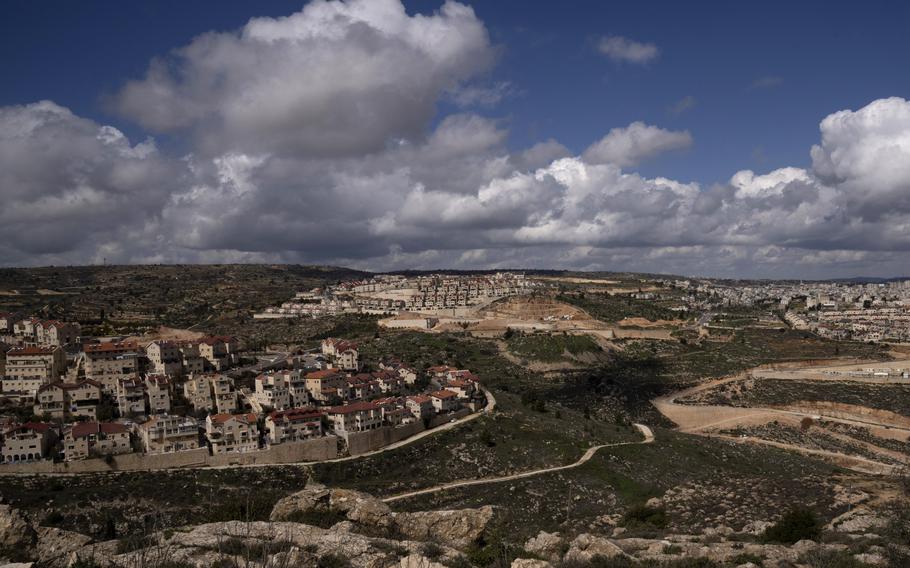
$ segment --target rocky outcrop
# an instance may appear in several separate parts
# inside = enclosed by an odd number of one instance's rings
[[[437,547],[438,558],[432,563],[421,564],[423,543],[412,541],[396,541],[289,522],[230,522],[199,525],[188,530],[154,534],[142,548],[128,552],[107,543],[85,546],[69,555],[69,561],[73,563],[76,559],[91,560],[101,567],[157,565],[186,565],[200,568],[228,564],[254,567],[312,565],[321,559],[335,557],[355,568],[388,568],[394,565],[404,565],[403,559],[409,558],[406,568],[438,568],[431,564],[453,560],[461,555],[459,551],[446,547]]]
[[[29,521],[18,511],[3,503],[0,507],[0,558],[15,561],[34,559],[37,541],[37,533]]]
[[[572,562],[586,563],[596,556],[606,557],[610,558],[624,554],[622,549],[615,544],[604,537],[600,537],[585,533],[577,536],[569,545],[569,549],[565,555],[564,560]]]
[[[374,497],[361,492],[346,490],[333,490],[331,501],[332,507],[345,514],[347,519],[356,525],[366,526],[387,529],[396,524],[389,506]]]
[[[446,568],[444,564],[432,560],[420,554],[412,554],[400,559],[399,564],[400,568]]]
[[[549,562],[544,560],[536,559],[523,559],[519,558],[514,560],[511,564],[511,568],[552,568],[553,565]]]
[[[84,547],[93,541],[90,537],[74,532],[51,527],[37,527],[37,549],[36,553],[38,561],[44,566],[53,567],[64,567],[69,554]]]
[[[375,534],[397,535],[407,539],[437,542],[458,548],[463,548],[479,540],[493,516],[493,508],[488,506],[478,509],[472,509],[394,513],[385,503],[370,495],[357,491],[341,489],[330,489],[314,484],[279,501],[272,510],[270,519],[274,521],[288,520],[306,522],[321,516],[332,519],[344,519],[349,523],[338,528]]]
[[[329,489],[319,484],[310,484],[304,489],[280,500],[274,507],[269,518],[274,521],[283,521],[288,520],[306,522],[321,515],[331,518],[342,516],[356,525],[383,528],[391,528],[394,523],[391,510],[386,504],[371,495],[357,491],[342,489]]]
[[[308,514],[317,512],[322,513],[328,513],[331,508],[331,490],[322,485],[308,484],[305,489],[283,498],[276,503],[270,515],[270,520],[277,521],[284,521],[302,517]]]
[[[530,539],[525,543],[524,548],[527,552],[531,553],[552,562],[556,562],[561,559],[567,548],[566,541],[557,533],[549,533],[542,530],[537,536]]]
[[[407,538],[412,539],[437,542],[462,549],[479,540],[493,517],[493,508],[488,505],[479,509],[469,509],[395,513],[394,520],[398,531]]]
[[[355,568],[439,568],[468,565],[467,547],[481,540],[493,516],[493,508],[395,513],[378,500],[362,492],[313,487],[282,500],[275,508],[272,521],[211,523],[138,536],[119,541],[92,542],[91,537],[55,528],[33,527],[25,517],[8,507],[0,506],[0,533],[9,560],[37,561],[42,568],[70,568],[77,564],[109,568],[129,566],[179,566],[183,567],[242,566],[249,568],[278,568],[286,566],[331,566]],[[802,541],[790,546],[757,543],[748,533],[760,529],[760,522],[735,533],[723,525],[697,534],[667,534],[660,538],[614,538],[586,533],[571,538],[555,533],[540,532],[523,545],[528,557],[515,559],[510,568],[549,568],[563,564],[587,564],[601,557],[660,563],[683,558],[699,558],[733,566],[745,556],[763,558],[765,566],[792,565],[807,557],[824,558],[833,553],[843,555],[850,549],[844,544]],[[870,565],[885,565],[889,552],[882,546],[870,546],[852,558]],[[330,528],[277,518],[330,519]],[[844,516],[839,523],[857,522],[855,529],[863,529],[870,519]]]

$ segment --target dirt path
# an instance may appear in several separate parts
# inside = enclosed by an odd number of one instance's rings
[[[863,473],[875,475],[890,475],[904,468],[900,466],[884,463],[858,456],[843,454],[826,450],[807,448],[786,443],[748,436],[744,438],[712,433],[701,433],[705,436],[733,441],[739,443],[749,443],[770,446],[801,453],[801,454],[825,458],[842,467]]]
[[[796,419],[821,417],[828,421],[864,427],[878,427],[910,433],[910,429],[894,424],[872,420],[867,417],[853,419],[826,415],[823,410],[802,411],[797,409],[738,407],[715,405],[691,405],[678,403],[677,399],[684,398],[725,384],[743,379],[750,375],[757,380],[764,378],[811,381],[816,380],[834,380],[869,383],[883,383],[900,382],[900,380],[875,379],[865,380],[861,377],[841,377],[834,379],[815,373],[816,369],[784,370],[755,369],[749,372],[710,381],[651,401],[659,412],[678,425],[679,431],[729,440],[739,443],[762,444],[798,452],[802,454],[823,457],[843,467],[864,473],[879,474],[889,474],[898,470],[898,466],[861,457],[824,450],[811,449],[797,445],[751,437],[735,437],[708,431],[720,427],[731,428],[742,426],[759,425],[784,418]],[[892,453],[888,452],[889,457],[895,457]]]
[[[600,449],[628,445],[650,443],[654,441],[653,431],[647,426],[640,424],[634,424],[645,438],[639,442],[626,442],[600,445],[589,448],[576,462],[566,465],[539,469],[506,476],[450,482],[432,487],[405,493],[389,497],[383,499],[384,502],[392,502],[417,496],[441,492],[461,487],[501,483],[576,468],[589,461]]]

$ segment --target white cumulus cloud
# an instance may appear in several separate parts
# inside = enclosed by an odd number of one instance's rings
[[[600,39],[597,45],[599,52],[614,61],[638,64],[646,64],[658,58],[660,51],[658,47],[652,43],[641,42],[626,38],[622,36],[608,36]]]
[[[693,143],[693,139],[688,131],[672,131],[649,125],[642,122],[634,122],[626,127],[611,129],[608,134],[585,150],[583,157],[588,163],[609,163],[624,167],[634,166],[643,161],[668,151],[684,149],[690,147]]]

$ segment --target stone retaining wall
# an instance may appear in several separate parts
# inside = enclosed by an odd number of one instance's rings
[[[397,427],[384,427],[369,431],[348,434],[347,439],[349,455],[355,456],[370,452],[399,441],[403,440],[426,430],[422,422],[416,422],[408,425]],[[447,423],[454,419],[460,419],[470,414],[471,410],[466,407],[450,414],[434,417],[429,423],[429,428],[432,429]]]
[[[158,470],[176,468],[187,468],[261,464],[279,464],[326,460],[338,457],[338,438],[334,436],[326,436],[321,438],[300,442],[282,444],[260,451],[236,454],[210,455],[206,448],[163,454],[125,454],[114,456],[112,460],[98,459],[90,459],[59,463],[47,461],[28,463],[0,465],[0,475],[11,474],[50,473],[89,473],[100,472]]]

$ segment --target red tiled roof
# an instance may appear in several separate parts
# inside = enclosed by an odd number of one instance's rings
[[[434,398],[442,399],[446,399],[458,396],[455,392],[444,389],[437,391],[431,393],[430,396]]]
[[[408,400],[420,404],[431,402],[431,397],[424,395],[415,395],[407,397]]]
[[[83,350],[86,353],[120,352],[134,351],[139,349],[139,344],[134,341],[126,341],[122,342],[104,342],[96,344],[88,344],[84,345]]]
[[[326,369],[324,370],[316,371],[308,373],[306,376],[307,379],[324,379],[337,376],[339,377],[342,375],[335,370],[331,369]]]
[[[70,435],[74,438],[78,438],[100,433],[110,434],[119,433],[125,433],[129,431],[129,427],[123,424],[115,423],[80,422],[72,425],[70,431]]]
[[[363,411],[378,410],[379,406],[371,402],[355,402],[347,405],[331,407],[326,412],[330,414],[348,414]]]
[[[51,355],[59,348],[49,347],[17,347],[9,350],[6,356],[10,357],[20,355],[26,356],[31,355]]]
[[[117,423],[100,423],[99,426],[102,433],[110,434],[113,433],[124,433],[129,431],[129,427],[123,424]]]
[[[154,374],[145,376],[145,380],[150,383],[154,383],[160,386],[167,386],[170,382],[169,378],[164,375],[159,375]]]
[[[343,339],[333,338],[328,338],[324,340],[324,342],[331,345],[334,345],[336,351],[344,351],[349,349],[358,350],[358,343],[351,341]]]
[[[93,386],[100,389],[102,384],[90,379],[85,379],[75,383],[68,383],[61,381],[55,381],[42,386],[38,390],[39,393],[54,388],[59,388],[63,390],[72,390],[80,388],[86,385]]]
[[[33,431],[41,433],[46,432],[50,429],[51,425],[46,423],[40,422],[27,422],[22,424],[14,426],[7,430],[5,434],[9,434],[20,431],[25,430]]]
[[[294,408],[281,411],[275,411],[269,414],[269,416],[273,421],[277,420],[286,419],[291,422],[302,421],[309,421],[320,418],[324,414],[321,411],[312,407],[304,407],[300,408]]]

